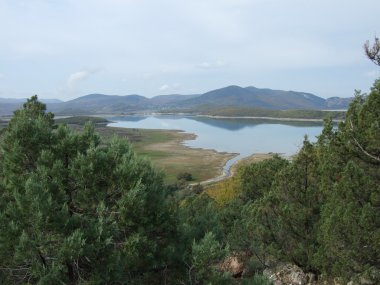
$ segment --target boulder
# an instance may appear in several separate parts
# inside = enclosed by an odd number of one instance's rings
[[[309,273],[305,274],[302,269],[297,266],[293,264],[285,263],[287,264],[280,264],[273,268],[267,269],[264,270],[263,274],[271,280],[272,280],[275,285],[303,285],[314,284],[316,279],[314,274]]]
[[[249,254],[244,252],[233,252],[223,260],[223,262],[219,264],[219,270],[223,272],[227,272],[231,273],[232,276],[236,278],[240,278],[242,275],[245,269],[245,265],[247,261],[249,258]]]
[[[228,272],[232,274],[232,276],[236,277],[240,277],[242,274],[244,270],[244,265],[239,259],[237,256],[228,256],[223,262],[220,267],[221,271],[226,272]]]

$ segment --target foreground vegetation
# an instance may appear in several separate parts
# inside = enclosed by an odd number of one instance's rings
[[[317,142],[313,144],[306,139],[299,154],[290,162],[277,156],[262,162],[242,167],[236,177],[205,190],[214,202],[209,202],[219,214],[219,224],[213,231],[222,229],[223,241],[229,244],[233,253],[245,253],[246,271],[260,272],[278,260],[298,265],[306,272],[311,272],[317,276],[327,276],[340,277],[341,283],[354,280],[355,284],[380,284],[380,172],[380,79],[375,83],[369,96],[358,94],[347,113],[347,120],[341,123],[338,128],[334,128],[330,119],[326,121],[324,129]]]

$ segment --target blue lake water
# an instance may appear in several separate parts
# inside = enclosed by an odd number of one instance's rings
[[[316,136],[320,134],[322,130],[322,123],[308,122],[291,122],[257,119],[226,119],[192,116],[171,116],[165,115],[155,116],[152,115],[148,116],[133,116],[113,117],[109,119],[114,121],[107,126],[116,127],[154,129],[165,129],[182,130],[189,133],[193,133],[197,135],[196,140],[189,140],[184,142],[185,145],[193,148],[213,149],[222,152],[237,153],[238,155],[229,161],[223,169],[227,172],[232,164],[239,159],[246,157],[255,153],[279,153],[285,156],[290,156],[297,153],[301,147],[305,134],[312,141],[316,141]]]

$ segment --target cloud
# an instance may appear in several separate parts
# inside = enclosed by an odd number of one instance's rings
[[[4,74],[0,73],[0,79],[4,78],[5,77]]]
[[[162,85],[159,89],[160,91],[164,91],[168,89],[169,89],[169,85],[167,84]]]
[[[160,91],[165,91],[170,90],[168,89],[174,90],[178,89],[181,85],[180,83],[176,83],[172,84],[164,84],[160,87],[159,88]]]
[[[86,70],[75,72],[69,75],[67,82],[68,87],[71,89],[75,88],[79,83],[84,81],[85,80],[91,75],[96,73],[100,70],[96,69],[93,69],[95,70]]]
[[[218,60],[214,62],[203,62],[197,65],[198,68],[205,69],[211,69],[220,68],[224,66],[226,64],[223,61],[219,60]]]

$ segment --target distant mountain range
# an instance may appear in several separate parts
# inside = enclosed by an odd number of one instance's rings
[[[16,110],[22,107],[23,103],[26,102],[26,99],[5,98],[4,98],[0,98],[0,115],[10,115]],[[40,99],[40,101],[48,105],[54,104],[58,104],[63,103],[63,101],[56,99]]]
[[[353,98],[343,98],[335,97],[324,99],[310,93],[267,89],[263,89],[252,87],[229,86],[223,88],[210,91],[203,94],[189,95],[182,95],[178,94],[168,95],[161,95],[150,98],[138,95],[131,95],[121,96],[115,95],[93,94],[84,96],[65,102],[58,100],[40,100],[47,104],[48,110],[60,115],[97,114],[119,114],[144,111],[149,112],[155,112],[171,110],[175,111],[205,109],[211,110],[220,108],[233,107],[238,107],[274,110],[301,110],[299,109],[309,110],[343,109],[347,108]],[[25,100],[23,99],[4,99],[0,98],[0,115],[9,115],[16,109],[20,107]]]

